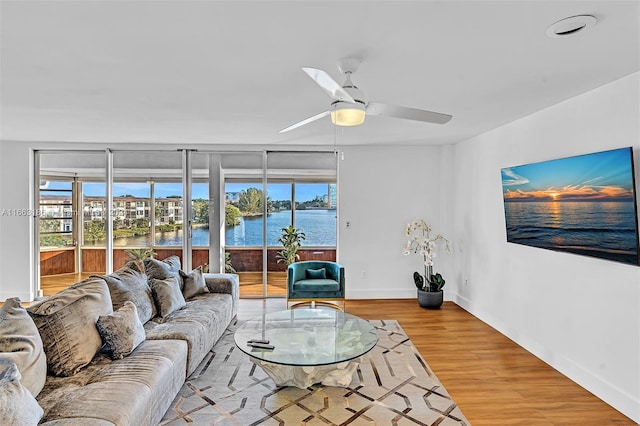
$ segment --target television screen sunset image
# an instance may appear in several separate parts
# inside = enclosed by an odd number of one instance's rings
[[[633,156],[631,147],[614,150],[506,168],[501,169],[507,237],[508,242],[596,257],[639,266],[637,217],[634,185]]]

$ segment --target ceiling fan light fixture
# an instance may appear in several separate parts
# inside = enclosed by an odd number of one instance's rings
[[[353,104],[344,102],[337,102],[331,112],[331,119],[334,125],[343,126],[355,126],[363,124],[365,120],[366,114],[364,105],[357,103]]]

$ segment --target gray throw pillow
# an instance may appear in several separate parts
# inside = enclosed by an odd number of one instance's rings
[[[145,340],[146,337],[144,328],[138,316],[136,305],[130,301],[125,301],[123,306],[109,315],[100,316],[97,321],[97,327],[105,343],[107,350],[112,352],[112,359],[120,359],[131,354],[136,347]]]
[[[32,394],[21,382],[21,375],[16,364],[9,360],[0,358],[0,420],[3,425],[7,425],[34,426],[38,424],[44,413],[44,412]]]
[[[91,277],[83,281],[75,284],[43,301],[31,306],[27,310],[33,319],[40,333],[50,373],[57,376],[72,376],[91,361],[97,352],[102,346],[102,340],[96,326],[98,317],[112,313],[112,304],[107,284],[104,280],[98,277]]]
[[[38,395],[45,383],[47,371],[47,365],[46,358],[41,337],[34,322],[20,302],[20,298],[11,298],[6,300],[4,304],[0,309],[0,358],[9,359],[15,363],[22,377],[21,382],[31,393],[34,397]]]
[[[186,306],[186,302],[183,296],[176,278],[174,277],[169,277],[165,280],[155,279],[151,279],[150,282],[160,317],[165,317],[174,311]]]
[[[114,311],[120,309],[126,301],[131,301],[136,306],[138,317],[143,324],[156,315],[156,309],[151,289],[146,275],[131,264],[116,271],[109,275],[101,276],[106,282],[108,286],[112,301],[112,306]]]
[[[144,261],[145,272],[150,279],[154,279],[165,280],[170,277],[175,277],[181,289],[183,284],[179,273],[181,266],[180,257],[173,255],[163,260],[159,260],[152,258],[146,258]]]
[[[182,277],[183,285],[182,292],[185,299],[188,299],[196,295],[209,292],[207,286],[206,282],[203,275],[202,266],[200,266],[188,273],[180,270],[181,279]]]

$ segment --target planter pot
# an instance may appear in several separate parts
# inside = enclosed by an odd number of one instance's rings
[[[443,290],[438,291],[434,292],[429,292],[417,289],[418,302],[421,307],[429,309],[438,309],[442,306],[443,302]]]

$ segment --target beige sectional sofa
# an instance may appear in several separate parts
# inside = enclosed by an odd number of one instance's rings
[[[47,360],[47,376],[41,391],[29,389],[42,409],[40,424],[49,426],[68,425],[155,425],[160,421],[189,375],[193,372],[236,316],[239,291],[238,276],[233,274],[203,274],[200,269],[187,273],[179,271],[179,258],[174,257],[161,261],[151,259],[145,261],[146,274],[133,264],[106,276],[94,276],[27,309],[37,328]],[[24,366],[23,381],[33,374]],[[100,351],[91,353],[97,336]],[[125,324],[121,328],[109,329],[108,324]],[[3,356],[2,337],[0,330],[0,360]],[[144,330],[140,339],[134,337],[142,330],[141,323]],[[0,367],[0,390],[3,381]]]

